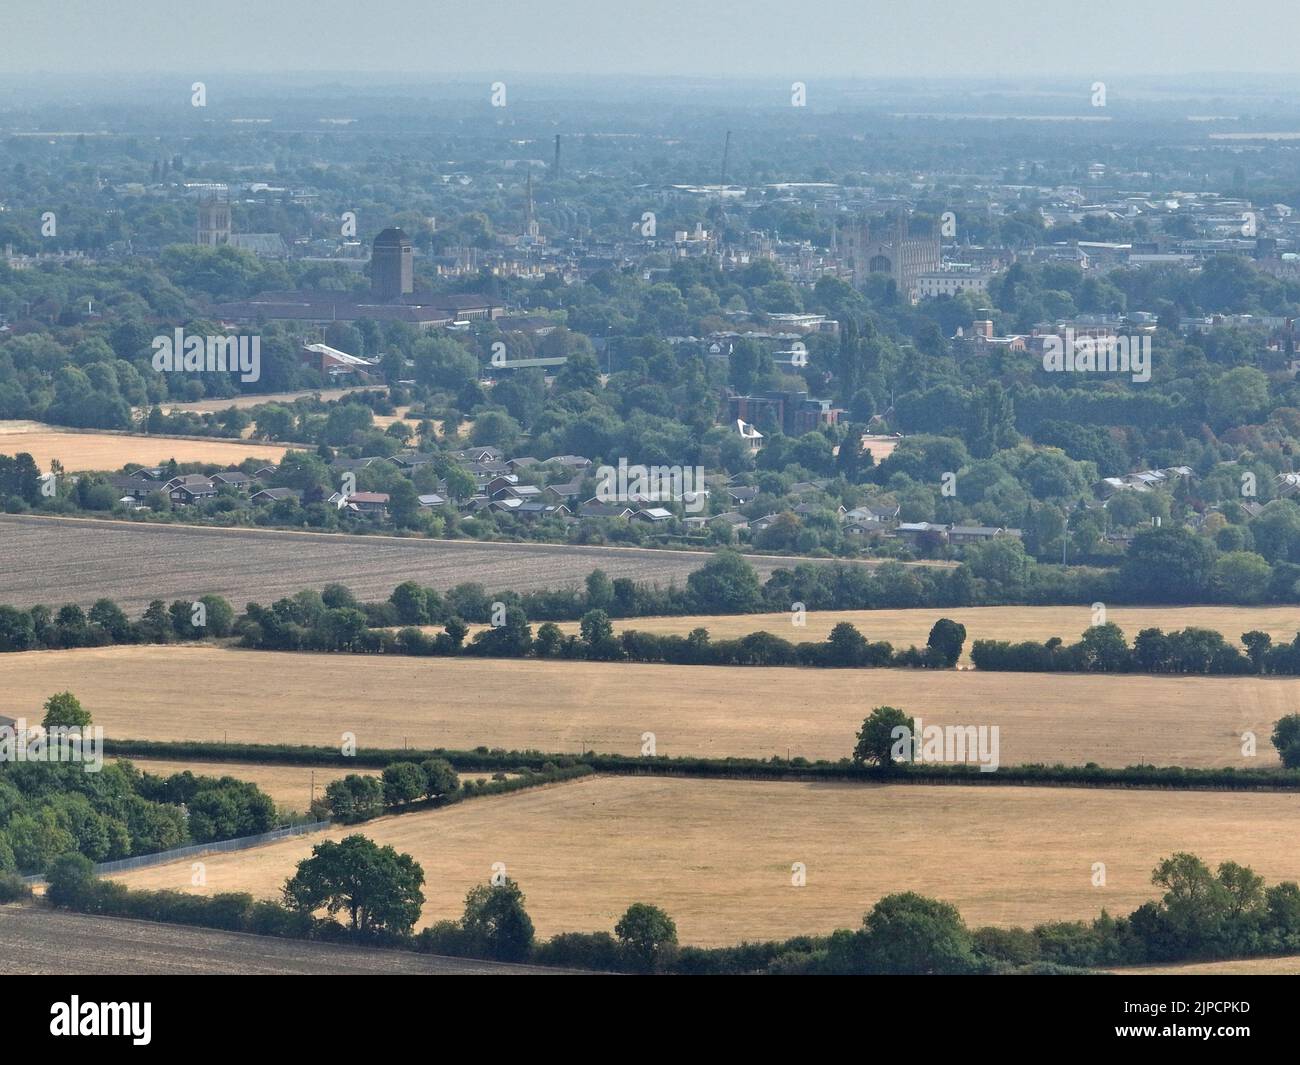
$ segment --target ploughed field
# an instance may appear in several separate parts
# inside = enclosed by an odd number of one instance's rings
[[[476,580],[490,591],[523,591],[580,585],[593,569],[658,585],[684,584],[688,575],[713,557],[706,552],[516,543],[496,543],[250,529],[230,529],[104,520],[0,515],[0,604],[23,606],[76,602],[88,607],[96,598],[109,597],[136,614],[154,599],[194,598],[209,593],[224,595],[240,611],[248,601],[269,602],[332,582],[343,582],[362,599],[386,599],[397,585],[410,579],[441,589]],[[800,560],[773,556],[749,556],[752,564],[762,575]]]
[[[660,756],[844,758],[850,754],[862,721],[874,706],[892,705],[921,718],[924,725],[998,726],[1000,764],[1051,763],[1107,765],[1270,766],[1278,763],[1268,738],[1274,722],[1300,704],[1300,678],[1073,675],[889,669],[859,670],[700,666],[277,653],[188,644],[0,654],[0,715],[35,719],[49,694],[72,689],[111,738],[337,745],[351,731],[360,747],[478,747],[640,754],[645,732],[652,732]],[[1257,755],[1242,755],[1244,732],[1257,736]]]
[[[537,967],[430,956],[341,945],[233,933],[209,929],[49,910],[36,905],[0,905],[0,975],[264,975],[519,974],[563,972]]]
[[[151,466],[164,464],[169,460],[236,465],[249,458],[278,463],[287,449],[282,445],[240,442],[228,439],[197,439],[64,429],[36,422],[0,421],[0,454],[30,453],[41,471],[49,471],[51,460],[58,460],[66,471],[114,471],[129,463]]]
[[[857,926],[868,908],[885,893],[912,890],[957,904],[969,925],[1022,925],[1127,912],[1158,894],[1149,877],[1160,858],[1188,849],[1213,865],[1231,859],[1251,866],[1271,882],[1300,878],[1300,850],[1277,845],[1292,832],[1300,797],[1275,793],[1164,792],[1148,790],[828,784],[602,776],[508,795],[474,799],[442,809],[393,816],[242,851],[204,856],[206,887],[191,887],[191,859],[115,876],[132,887],[274,896],[316,843],[358,832],[413,856],[425,870],[423,924],[460,915],[466,891],[489,878],[498,861],[521,886],[538,933],[610,930],[629,904],[639,901],[660,905],[675,919],[682,943],[718,946]],[[1093,887],[1093,863],[1105,863],[1106,886]],[[806,886],[792,885],[793,863],[804,863]]]

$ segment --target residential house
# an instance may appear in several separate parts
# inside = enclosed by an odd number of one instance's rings
[[[637,520],[654,525],[671,522],[675,516],[672,511],[659,507],[652,507],[640,510],[631,515],[631,520]]]
[[[634,508],[621,503],[603,501],[594,497],[581,503],[577,511],[578,518],[603,518],[628,519],[634,512]]]
[[[386,517],[390,497],[387,493],[365,492],[358,492],[348,495],[345,508],[361,514],[381,517]]]
[[[237,470],[223,471],[213,475],[212,482],[218,487],[230,487],[242,492],[248,489],[253,481],[252,477]]]
[[[290,488],[270,488],[258,491],[250,497],[250,502],[257,504],[273,503],[285,500],[300,500],[303,492]]]

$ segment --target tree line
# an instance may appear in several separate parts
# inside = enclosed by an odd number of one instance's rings
[[[972,661],[979,670],[1031,672],[1125,672],[1218,675],[1300,675],[1300,632],[1290,642],[1274,643],[1270,634],[1254,629],[1241,635],[1244,651],[1227,641],[1220,632],[1198,626],[1166,632],[1155,626],[1141,629],[1130,646],[1122,629],[1112,622],[1087,628],[1079,641],[1066,645],[1059,636],[1042,641],[1021,641],[975,640],[971,652]]]

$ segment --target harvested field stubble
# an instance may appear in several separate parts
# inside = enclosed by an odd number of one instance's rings
[[[857,926],[867,908],[886,893],[913,890],[956,903],[969,925],[1016,925],[1126,913],[1159,893],[1149,880],[1157,861],[1179,850],[1194,851],[1212,865],[1230,859],[1251,866],[1271,883],[1300,877],[1300,852],[1276,844],[1290,832],[1300,800],[1291,795],[1020,788],[946,788],[599,777],[513,795],[472,800],[441,810],[413,813],[206,859],[207,892],[243,891],[270,897],[318,842],[357,831],[415,857],[426,871],[424,921],[459,916],[466,890],[488,878],[496,861],[522,886],[539,933],[608,930],[632,901],[660,904],[676,921],[684,944],[721,945]],[[134,871],[116,878],[132,886],[189,890],[190,868],[185,862]],[[793,862],[807,866],[807,886],[791,886]],[[1106,863],[1106,887],[1092,885],[1092,863]]]
[[[561,752],[640,753],[643,732],[653,732],[661,756],[847,758],[864,717],[877,705],[898,706],[926,723],[999,727],[1001,764],[1095,762],[1100,765],[1269,766],[1278,764],[1268,738],[1274,722],[1300,703],[1300,678],[1067,675],[888,669],[860,670],[646,665],[638,664],[273,653],[190,645],[44,651],[0,654],[1,713],[32,718],[50,693],[72,688],[110,738],[338,745],[343,732],[353,732],[360,747],[472,749],[481,746]],[[1258,755],[1243,757],[1241,736],[1248,729],[1258,736]]]

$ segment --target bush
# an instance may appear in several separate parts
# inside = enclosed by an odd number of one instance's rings
[[[618,942],[607,932],[590,933],[561,933],[537,947],[533,960],[538,964],[559,967],[570,967],[601,971],[620,971],[624,966],[624,955]]]
[[[98,883],[93,870],[93,863],[80,853],[65,853],[54,859],[47,873],[47,884],[46,899],[54,906],[77,910],[92,910],[95,900]]]
[[[0,873],[0,903],[6,903],[28,898],[32,896],[32,888],[20,876],[11,872]]]

